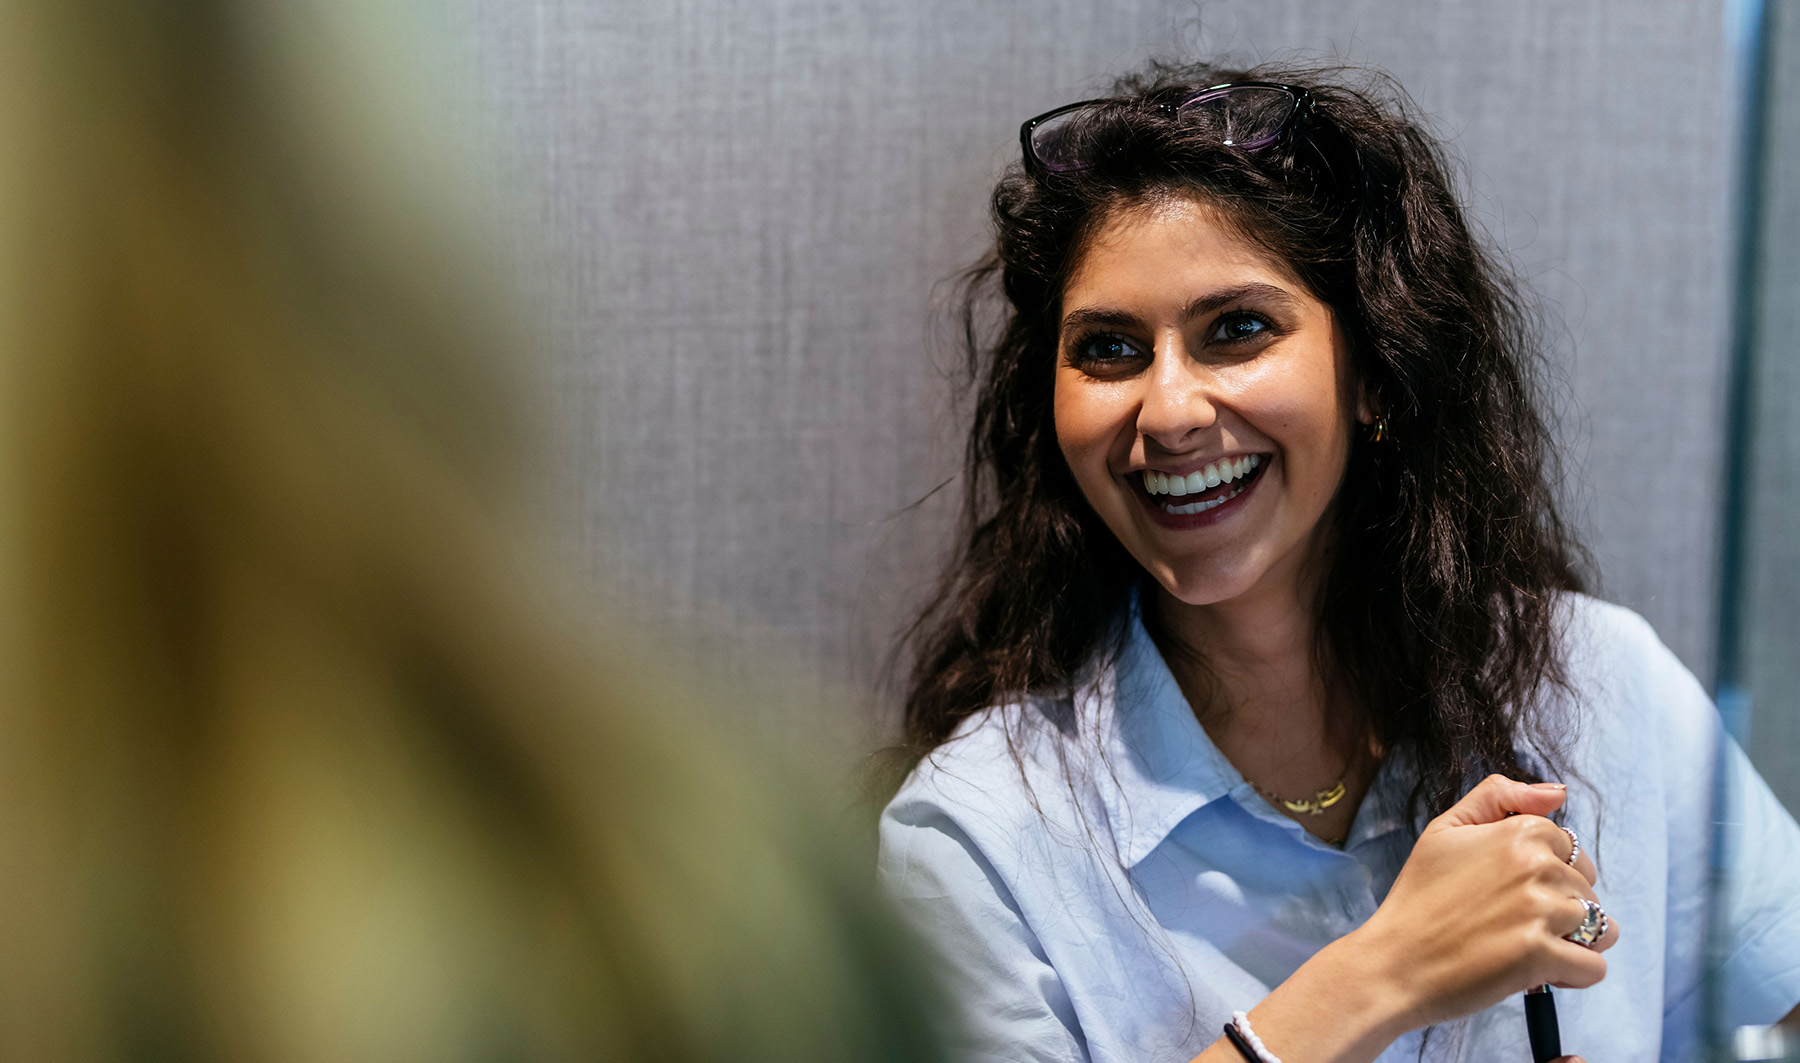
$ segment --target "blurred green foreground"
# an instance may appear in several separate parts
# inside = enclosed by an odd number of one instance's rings
[[[935,1060],[929,1000],[856,855],[814,811],[826,802],[729,743],[671,686],[585,635],[546,604],[554,578],[528,548],[516,339],[490,277],[406,122],[407,89],[384,83],[357,18],[404,22],[397,5],[183,0],[0,0],[0,1057],[46,1063],[79,1060]]]

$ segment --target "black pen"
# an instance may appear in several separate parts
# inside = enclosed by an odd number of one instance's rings
[[[1541,985],[1526,992],[1524,1000],[1525,1015],[1534,1063],[1548,1063],[1561,1057],[1560,1034],[1554,1001],[1549,985]]]

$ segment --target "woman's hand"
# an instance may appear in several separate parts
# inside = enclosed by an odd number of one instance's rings
[[[1600,982],[1607,970],[1601,953],[1618,939],[1617,922],[1610,920],[1606,933],[1591,949],[1564,938],[1582,923],[1585,911],[1578,899],[1598,901],[1591,889],[1597,872],[1585,852],[1570,866],[1571,838],[1545,816],[1562,805],[1566,791],[1560,784],[1527,785],[1494,774],[1425,828],[1383,904],[1363,927],[1336,944],[1354,947],[1370,975],[1383,979],[1403,1003],[1408,1028],[1460,1018],[1541,983],[1579,989]]]
[[[1602,980],[1607,968],[1601,954],[1620,934],[1614,921],[1591,949],[1563,937],[1581,925],[1586,911],[1577,899],[1594,900],[1595,867],[1584,852],[1570,866],[1571,837],[1544,816],[1561,806],[1566,792],[1560,784],[1527,785],[1496,775],[1488,778],[1425,828],[1383,904],[1361,928],[1326,946],[1249,1012],[1255,1028],[1279,1056],[1317,1063],[1368,1063],[1408,1030],[1465,1016],[1541,983],[1580,989]],[[1194,1063],[1242,1063],[1239,1054],[1221,1038]],[[1557,1063],[1579,1063],[1578,1057],[1564,1057]]]

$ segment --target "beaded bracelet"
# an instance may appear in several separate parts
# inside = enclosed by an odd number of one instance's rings
[[[1240,1011],[1233,1012],[1232,1022],[1225,1025],[1224,1030],[1226,1037],[1245,1059],[1247,1063],[1281,1063],[1280,1059],[1270,1052],[1252,1029],[1247,1013]]]

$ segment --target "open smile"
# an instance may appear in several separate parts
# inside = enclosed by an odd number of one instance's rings
[[[1201,526],[1223,518],[1259,481],[1270,460],[1263,455],[1253,454],[1211,463],[1187,475],[1146,470],[1129,477],[1141,502],[1149,508],[1160,524],[1182,528]]]

